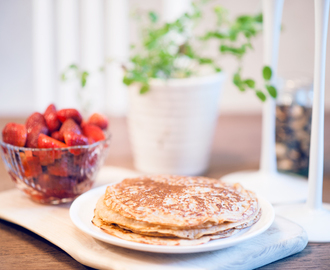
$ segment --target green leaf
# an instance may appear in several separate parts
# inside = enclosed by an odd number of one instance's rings
[[[220,51],[223,53],[230,53],[236,55],[236,56],[241,57],[245,54],[246,50],[246,46],[244,43],[242,46],[237,48],[235,47],[225,45],[221,45],[220,47]]]
[[[256,92],[257,97],[262,101],[264,101],[262,102],[266,101],[266,96],[262,91],[258,90]]]
[[[220,39],[224,39],[227,38],[227,35],[219,32],[215,32],[214,34],[213,32],[213,37]]]
[[[147,83],[148,79],[147,80],[146,74],[145,74],[142,72],[138,70],[139,71],[133,70],[131,74],[132,75],[131,80],[138,82],[140,82],[144,84]]]
[[[148,86],[150,85],[145,84],[141,86],[143,87],[140,88],[140,94],[144,94],[148,92],[150,87]]]
[[[250,88],[253,89],[255,86],[255,81],[251,79],[247,79],[243,82]]]
[[[271,85],[266,85],[266,88],[271,97],[276,98],[277,96],[277,91],[275,87]]]
[[[242,84],[238,86],[238,89],[242,92],[244,92],[246,90],[243,84]]]
[[[263,78],[267,81],[269,81],[271,79],[272,75],[272,71],[270,67],[269,66],[265,66],[263,69]]]
[[[262,23],[263,21],[263,17],[262,13],[259,14],[254,17],[254,18],[257,23]]]
[[[219,67],[215,67],[214,66],[215,72],[221,72],[222,69]]]
[[[200,64],[209,64],[213,63],[213,60],[209,58],[200,58],[199,61]]]
[[[78,70],[78,66],[75,64],[71,64],[69,67],[69,69],[73,69]]]
[[[158,15],[154,12],[149,12],[149,18],[152,23],[156,23],[158,20]]]
[[[85,87],[87,82],[87,78],[89,75],[89,73],[85,71],[83,73],[82,71],[81,78],[81,86],[84,87]]]
[[[62,81],[66,81],[67,79],[66,74],[64,73],[61,74],[61,79]]]
[[[128,86],[132,84],[134,81],[134,80],[125,76],[123,79],[123,83]]]
[[[239,16],[237,19],[237,23],[238,22],[242,24],[246,23],[250,21],[251,21],[251,17],[247,15],[242,15],[243,16]]]
[[[241,84],[241,78],[239,73],[235,73],[233,77],[233,83],[237,86],[239,87]]]
[[[222,39],[226,39],[228,37],[227,34],[218,32],[209,32],[207,33],[199,39],[204,40],[208,40],[212,38]]]

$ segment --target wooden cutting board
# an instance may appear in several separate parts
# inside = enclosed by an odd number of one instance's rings
[[[272,226],[264,233],[254,238],[235,246],[217,251],[189,254],[160,254],[136,251],[110,245],[97,240],[77,229],[71,221],[69,215],[70,204],[55,206],[47,206],[34,203],[18,190],[14,189],[0,193],[0,218],[19,225],[41,236],[59,247],[80,263],[98,269],[116,269],[120,270],[131,269],[151,270],[158,269],[162,270],[187,269],[254,269],[299,252],[303,250],[307,244],[307,235],[301,227],[283,218],[276,217]],[[95,186],[99,186],[126,178],[138,175],[135,171],[112,167],[105,167],[100,172]]]

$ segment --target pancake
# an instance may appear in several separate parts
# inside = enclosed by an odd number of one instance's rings
[[[138,234],[128,230],[123,229],[113,224],[107,224],[102,221],[96,214],[92,221],[93,224],[101,229],[105,232],[111,235],[119,238],[125,240],[139,243],[155,245],[174,246],[190,246],[204,244],[211,240],[223,238],[231,236],[239,232],[239,229],[231,229],[222,233],[223,234],[204,236],[198,239],[185,239],[166,237],[149,236]]]
[[[191,177],[164,175],[157,175],[126,179],[119,183],[107,187],[105,194],[100,197],[95,208],[92,223],[107,233],[121,239],[140,243],[171,246],[183,246],[204,244],[211,240],[229,237],[256,223],[260,219],[261,211],[256,195],[252,192],[246,190],[239,184],[227,184],[215,179],[203,177]]]
[[[145,222],[138,221],[133,219],[127,218],[107,208],[107,207],[104,203],[104,194],[98,201],[95,210],[95,215],[101,219],[104,224],[115,224],[119,227],[123,229],[129,230],[135,233],[152,236],[156,236],[177,237],[191,239],[197,239],[205,235],[218,233],[219,232],[234,228],[238,228],[242,229],[252,225],[259,220],[260,216],[260,209],[244,221],[236,222],[226,222],[206,228],[191,228],[185,229],[174,227],[166,227],[159,225],[152,224]]]
[[[114,212],[119,214],[124,217],[134,220],[156,225],[166,226],[184,229],[209,227],[227,222],[241,222],[256,214],[258,210],[258,202],[254,193],[246,191],[241,185],[237,184],[232,185],[224,183],[218,180],[204,177],[189,177],[165,175],[154,176],[126,179],[117,184],[107,187],[104,202],[107,208]]]

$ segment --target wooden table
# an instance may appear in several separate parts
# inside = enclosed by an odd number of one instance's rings
[[[261,127],[261,116],[224,115],[219,118],[218,124],[214,140],[209,170],[205,175],[217,178],[234,171],[253,169],[254,170],[258,169],[260,153]],[[35,234],[21,227],[0,219],[0,268],[5,270],[16,269],[36,270],[41,269],[92,269],[77,262],[59,248]],[[300,253],[262,267],[262,269],[304,269],[308,268],[321,269],[330,269],[330,243],[322,244],[310,244]],[[113,136],[110,153],[106,161],[105,165],[119,166],[131,169],[133,169],[133,162],[127,132],[126,119],[122,118],[113,118],[111,121],[111,129]],[[325,120],[325,155],[323,199],[324,202],[330,202],[330,115],[326,115]],[[0,191],[2,191],[14,188],[14,184],[5,170],[3,162],[0,162]],[[1,130],[7,122],[13,121],[23,123],[24,119],[0,119],[0,126]]]

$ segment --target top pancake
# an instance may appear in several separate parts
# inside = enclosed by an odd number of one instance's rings
[[[205,224],[220,224],[227,221],[232,222],[237,222],[246,219],[258,210],[258,203],[254,193],[246,191],[241,185],[237,184],[234,185],[226,184],[218,180],[204,177],[190,177],[163,175],[157,176],[146,176],[130,179],[126,179],[117,184],[107,187],[104,202],[107,207],[125,217],[154,224],[158,224],[164,226],[173,226],[179,228],[190,228],[199,226]]]

